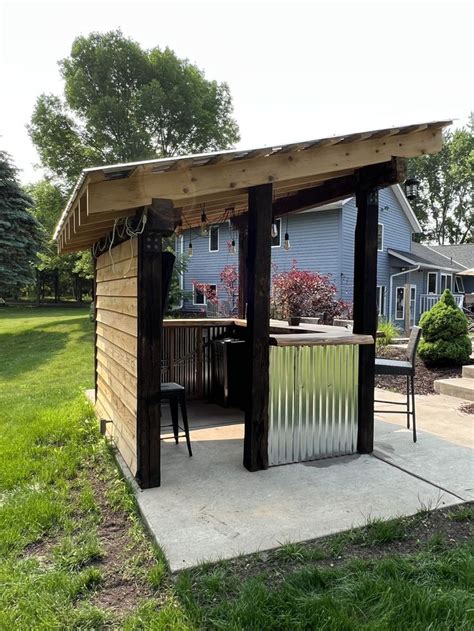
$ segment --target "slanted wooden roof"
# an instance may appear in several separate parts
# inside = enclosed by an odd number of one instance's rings
[[[70,252],[88,248],[111,231],[116,220],[135,214],[138,209],[149,206],[154,198],[171,199],[175,208],[181,209],[182,228],[198,226],[204,209],[210,223],[246,212],[248,187],[273,182],[275,200],[297,195],[299,191],[305,191],[354,174],[364,167],[390,161],[392,157],[405,158],[438,152],[442,143],[442,131],[451,121],[433,122],[325,138],[273,147],[265,147],[248,150],[235,150],[90,168],[83,171],[55,231],[59,252]],[[347,191],[342,191],[340,195],[347,196]]]

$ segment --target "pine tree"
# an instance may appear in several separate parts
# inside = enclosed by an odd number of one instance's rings
[[[33,206],[32,200],[22,189],[17,178],[17,171],[11,163],[9,155],[0,150],[0,298],[16,297],[23,288],[34,280],[35,276],[34,264],[41,241],[41,228],[29,209]]]

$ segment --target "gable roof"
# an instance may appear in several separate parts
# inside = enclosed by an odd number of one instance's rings
[[[452,272],[462,271],[462,267],[451,262],[428,247],[412,241],[410,252],[388,248],[387,253],[408,264],[420,267],[426,269],[440,269]]]
[[[469,269],[474,267],[474,243],[468,243],[470,244],[450,245],[437,245],[429,246],[432,250],[436,251],[438,254],[448,258],[450,262],[455,263],[465,269]]]

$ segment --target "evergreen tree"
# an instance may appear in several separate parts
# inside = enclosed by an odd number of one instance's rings
[[[40,226],[30,211],[33,204],[32,200],[22,189],[17,179],[17,171],[11,163],[9,156],[4,152],[0,150],[0,298],[17,296],[23,288],[34,280],[35,276],[34,265],[42,237]]]

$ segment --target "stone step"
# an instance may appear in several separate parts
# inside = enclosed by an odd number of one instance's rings
[[[434,383],[434,388],[437,393],[455,397],[472,401],[474,401],[474,378],[469,378],[463,377],[461,378],[455,378],[435,380]]]
[[[474,379],[474,365],[467,365],[462,367],[462,376],[466,378]]]

